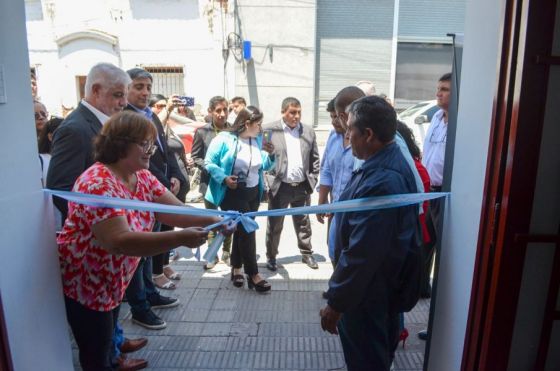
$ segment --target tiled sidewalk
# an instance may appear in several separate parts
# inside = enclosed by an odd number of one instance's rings
[[[320,270],[311,270],[295,257],[284,261],[298,261],[284,264],[275,275],[271,276],[264,266],[260,268],[272,285],[272,291],[267,294],[258,294],[250,289],[233,287],[229,279],[229,268],[221,262],[211,273],[203,271],[201,262],[185,261],[174,263],[174,268],[184,274],[176,290],[163,292],[179,297],[181,306],[156,311],[168,324],[167,328],[157,331],[145,329],[131,322],[128,307],[124,302],[121,311],[122,323],[126,337],[145,336],[149,338],[148,346],[130,356],[148,359],[150,370],[346,370],[339,338],[321,331],[318,312],[325,304],[321,294],[332,271],[330,263],[320,263]],[[429,301],[423,299],[412,312],[406,315],[406,324],[411,334],[404,350],[399,348],[395,363],[395,370],[422,370],[424,343],[417,339],[416,332],[426,326]]]

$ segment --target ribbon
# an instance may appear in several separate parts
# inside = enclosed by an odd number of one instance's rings
[[[63,198],[69,201],[95,207],[113,208],[197,216],[216,216],[224,218],[220,221],[204,228],[208,231],[227,223],[237,224],[241,223],[247,232],[252,232],[260,228],[253,218],[263,216],[278,216],[333,213],[366,211],[406,206],[421,203],[425,201],[448,196],[449,192],[420,193],[398,194],[341,201],[328,204],[282,209],[267,210],[244,213],[232,210],[226,211],[222,210],[204,209],[193,207],[168,205],[149,202],[73,192],[44,189],[46,193]],[[204,254],[204,259],[208,261],[214,261],[224,236],[219,232]],[[200,250],[194,253],[200,261]]]

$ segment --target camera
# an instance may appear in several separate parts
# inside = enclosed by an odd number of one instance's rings
[[[238,173],[237,176],[237,189],[243,190],[246,189],[247,184],[246,181],[246,174],[242,173]]]

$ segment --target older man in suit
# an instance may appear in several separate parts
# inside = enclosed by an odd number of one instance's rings
[[[93,139],[101,130],[103,124],[114,114],[121,112],[127,104],[128,86],[131,80],[123,70],[109,63],[99,63],[92,67],[86,79],[85,90],[85,96],[76,109],[66,118],[55,132],[53,137],[52,154],[47,176],[47,187],[51,189],[70,191],[79,175],[93,164]],[[119,370],[136,370],[147,367],[147,362],[142,359],[134,359],[121,357],[117,358]],[[146,345],[148,339],[143,338],[134,340],[126,339],[120,346],[120,351],[126,353],[135,351]],[[67,201],[54,197],[54,203],[61,212],[64,220],[68,212]]]
[[[305,206],[310,204],[310,195],[315,187],[320,169],[320,162],[315,133],[312,128],[301,123],[301,104],[296,98],[288,97],[283,100],[281,109],[282,119],[263,126],[263,130],[269,130],[273,133],[270,139],[275,148],[276,162],[276,167],[265,176],[269,190],[269,210],[276,209]],[[302,261],[314,270],[319,267],[312,256],[310,219],[308,215],[293,215],[293,222],[298,241],[298,246],[302,255]],[[268,218],[266,238],[267,256],[267,268],[273,271],[277,270],[276,258],[284,220],[283,216]]]

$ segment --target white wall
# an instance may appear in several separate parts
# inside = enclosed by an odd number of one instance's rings
[[[58,260],[54,238],[54,227],[50,202],[42,195],[40,178],[41,174],[37,151],[29,77],[29,64],[25,26],[24,1],[0,1],[0,63],[3,67],[7,104],[0,104],[0,123],[3,132],[0,138],[0,239],[0,289],[12,358],[15,370],[72,370],[72,360],[62,296]]]
[[[185,92],[176,92],[195,97],[197,103],[205,107],[212,96],[224,94],[223,80],[224,76],[223,60],[221,54],[223,36],[219,12],[215,10],[213,33],[209,32],[208,19],[203,13],[203,8],[208,2],[204,0],[169,0],[163,1],[135,0],[116,0],[101,2],[94,2],[83,0],[53,0],[53,10],[48,12],[44,3],[40,16],[40,4],[33,0],[27,3],[27,31],[31,66],[37,66],[38,94],[52,114],[61,114],[61,105],[74,108],[79,100],[76,85],[76,75],[85,75],[93,65],[99,62],[111,62],[125,69],[140,66],[183,66],[185,75]],[[89,37],[78,39],[59,46],[56,41],[68,35],[89,30],[100,31],[116,39],[116,45]]]
[[[313,125],[314,100],[315,46],[315,1],[267,1],[267,6],[262,6],[262,1],[252,0],[237,0],[240,29],[236,26],[236,30],[244,39],[252,41],[253,46],[252,50],[253,62],[248,65],[237,63],[235,69],[236,86],[235,91],[236,95],[244,96],[249,104],[258,104],[264,115],[264,122],[280,119],[281,103],[284,98],[291,96],[298,98],[302,105],[302,122],[308,125]],[[273,50],[273,59],[271,63],[266,47],[271,43]]]
[[[478,239],[481,208],[489,141],[494,93],[497,85],[500,26],[500,22],[504,1],[471,0],[467,3],[460,97],[458,115],[450,200],[447,204],[442,242],[436,298],[432,303],[435,307],[431,347],[428,367],[430,371],[447,371],[460,369],[469,307],[475,257]]]

